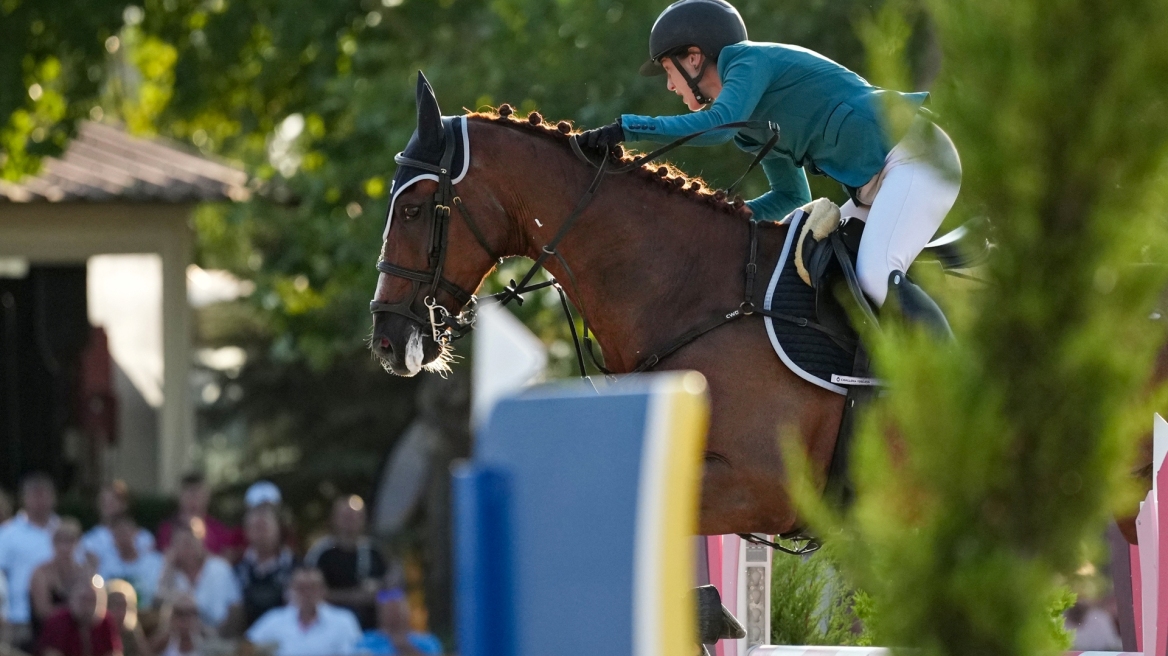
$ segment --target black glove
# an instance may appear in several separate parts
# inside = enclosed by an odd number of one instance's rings
[[[608,151],[624,140],[624,132],[619,120],[611,124],[603,127],[582,132],[576,137],[582,149]]]

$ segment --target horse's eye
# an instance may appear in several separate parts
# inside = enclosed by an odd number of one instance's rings
[[[412,205],[414,206],[405,206],[403,209],[403,213],[406,219],[409,220],[416,219],[420,214],[420,206]]]

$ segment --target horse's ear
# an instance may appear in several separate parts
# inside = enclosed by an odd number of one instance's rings
[[[427,151],[435,151],[441,149],[443,137],[443,129],[440,109],[432,88],[421,71],[418,71],[418,77],[416,101],[417,109],[417,134],[419,142]]]

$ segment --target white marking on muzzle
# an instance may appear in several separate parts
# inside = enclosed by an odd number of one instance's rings
[[[418,328],[411,326],[411,333],[406,345],[404,359],[409,376],[415,375],[421,371],[423,367],[424,352],[423,347],[423,336],[421,332]]]

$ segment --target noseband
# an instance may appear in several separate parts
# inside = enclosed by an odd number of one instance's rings
[[[476,296],[442,276],[448,249],[449,226],[452,206],[456,207],[480,245],[493,260],[499,259],[459,197],[455,195],[451,174],[457,137],[453,118],[443,118],[445,149],[438,165],[397,154],[394,159],[397,164],[433,173],[438,176],[438,190],[422,210],[430,219],[430,233],[428,251],[428,270],[422,271],[405,268],[380,259],[376,266],[378,272],[409,280],[412,286],[410,294],[400,302],[390,303],[374,300],[370,302],[370,312],[386,312],[399,315],[423,325],[430,324],[434,341],[445,343],[463,336],[473,328],[477,303]],[[458,314],[454,314],[436,300],[439,288],[448,293],[462,309]],[[422,316],[414,310],[423,285],[428,285],[422,301],[428,316]]]

